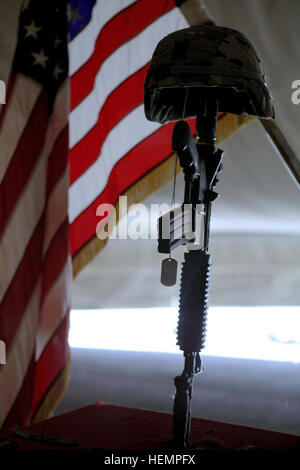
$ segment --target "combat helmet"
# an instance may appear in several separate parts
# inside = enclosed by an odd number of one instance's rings
[[[146,118],[161,123],[195,116],[201,102],[205,96],[212,95],[219,103],[219,111],[237,114],[246,114],[253,115],[268,119],[274,119],[274,110],[271,97],[263,74],[261,70],[260,61],[253,46],[243,34],[235,30],[229,28],[210,25],[198,25],[177,31],[168,35],[159,42],[155,50],[146,76],[144,101]]]

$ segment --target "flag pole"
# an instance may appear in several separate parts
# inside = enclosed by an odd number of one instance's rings
[[[296,183],[300,187],[300,161],[291,147],[288,142],[284,135],[274,120],[260,119],[260,121],[263,126],[270,141],[276,152],[284,163],[289,172]]]

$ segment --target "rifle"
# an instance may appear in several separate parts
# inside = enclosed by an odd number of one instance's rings
[[[221,168],[223,151],[215,148],[218,102],[210,97],[206,97],[198,111],[196,120],[197,142],[194,141],[190,128],[187,122],[183,120],[177,122],[174,126],[172,137],[172,148],[177,153],[184,175],[185,184],[183,209],[188,204],[191,208],[188,230],[184,222],[184,217],[178,217],[178,211],[163,215],[159,220],[158,252],[171,254],[172,250],[181,245],[186,245],[186,250],[182,267],[177,336],[177,343],[183,352],[185,360],[184,367],[182,374],[174,379],[176,390],[173,413],[173,443],[175,447],[188,447],[191,416],[191,404],[194,376],[201,371],[201,362],[200,353],[205,345],[206,324],[208,301],[210,256],[208,252],[210,226],[211,204],[219,196],[213,189],[218,180],[217,175]],[[163,262],[162,271],[162,282],[170,286],[175,278],[174,273],[170,274],[168,265]],[[168,238],[164,237],[164,229],[168,219],[170,224]],[[197,214],[199,218],[199,206],[204,219],[203,223],[197,223]],[[178,233],[183,236],[177,238]]]

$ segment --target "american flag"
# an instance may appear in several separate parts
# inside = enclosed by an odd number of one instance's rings
[[[71,250],[76,266],[84,265],[80,260],[80,252],[88,255],[90,243],[95,237],[95,228],[100,219],[96,215],[98,205],[102,203],[115,204],[120,195],[161,163],[171,154],[170,139],[172,124],[164,126],[145,120],[143,102],[144,94],[144,82],[149,62],[158,41],[168,33],[188,26],[187,20],[173,0],[139,0],[89,1],[71,0],[71,39],[69,47],[71,86],[70,139],[70,197],[69,212],[71,227]],[[201,22],[211,22],[205,9],[200,1],[190,0],[179,4],[189,3]]]
[[[69,92],[66,1],[40,2],[36,0],[25,0],[21,7],[18,38],[7,94],[7,104],[2,108],[0,136],[1,157],[0,162],[0,198],[1,202],[0,225],[1,236],[0,251],[1,268],[0,281],[0,336],[6,345],[6,364],[0,366],[0,425],[8,426],[17,422],[21,424],[28,422],[35,413],[52,383],[66,365],[69,354],[67,338],[72,268],[69,245],[68,198],[68,124]]]
[[[72,261],[74,274],[86,264],[101,246],[96,236],[96,227],[100,220],[95,211],[102,202],[116,204],[120,194],[132,194],[133,202],[144,197],[172,173],[170,164],[172,123],[164,126],[145,120],[143,104],[144,81],[148,65],[157,42],[167,34],[195,23],[210,23],[211,19],[200,0],[71,0],[68,5],[65,0],[24,0],[21,8],[17,46],[7,93],[7,104],[3,106],[0,124],[0,198],[1,202],[0,225],[0,339],[6,343],[6,364],[0,366],[0,428],[44,418],[51,412],[65,387],[69,368],[68,326],[71,295]]]

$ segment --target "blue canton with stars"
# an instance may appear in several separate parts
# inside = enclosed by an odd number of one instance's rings
[[[70,39],[73,39],[89,22],[91,18],[93,8],[97,0],[70,0],[69,9],[69,33]],[[114,0],[105,0],[108,1],[116,1]]]
[[[59,87],[68,75],[68,58],[67,41],[68,33],[67,10],[67,0],[24,0],[21,9],[18,36],[18,41],[13,64],[13,68],[15,72],[24,74],[40,83],[48,93],[49,99],[49,108],[51,110],[55,96]]]

